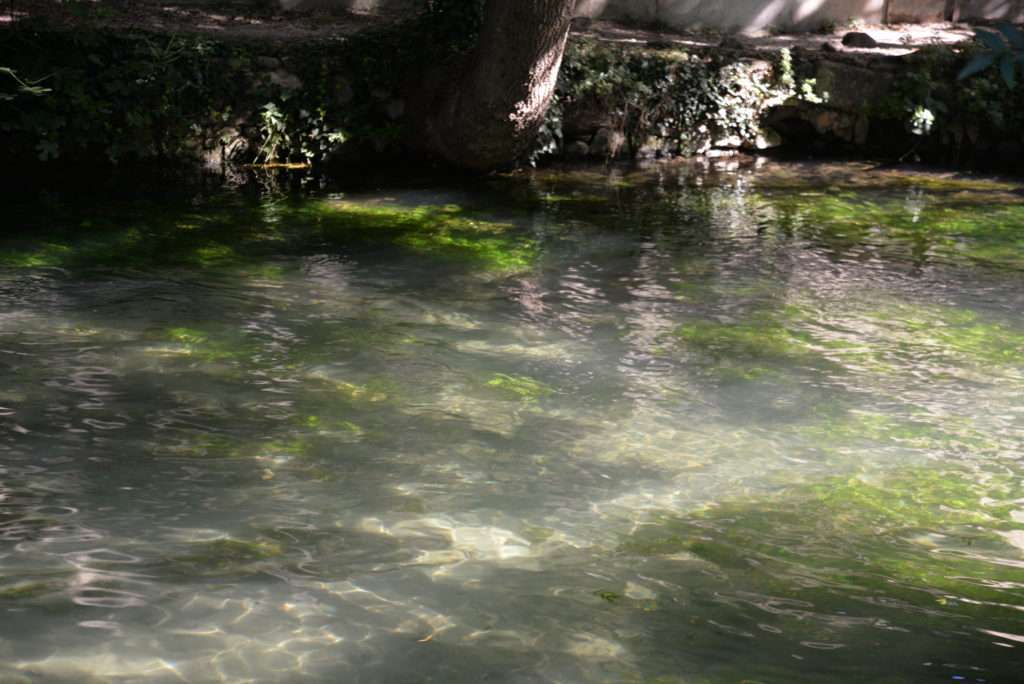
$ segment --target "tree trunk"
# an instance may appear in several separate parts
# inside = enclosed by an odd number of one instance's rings
[[[946,21],[955,22],[959,22],[961,10],[959,0],[945,0],[944,17]]]
[[[429,153],[455,165],[476,170],[487,170],[510,163],[527,151],[542,123],[553,94],[575,6],[575,0],[487,0],[479,42],[466,60],[434,93],[424,114],[419,145]]]

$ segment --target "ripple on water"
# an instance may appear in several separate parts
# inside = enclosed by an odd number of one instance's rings
[[[4,252],[0,291],[0,613],[0,675],[3,681],[406,681],[416,676],[448,681],[1013,681],[1020,671],[1024,498],[1021,460],[1024,441],[1024,298],[1008,226],[1024,228],[1016,190],[956,182],[955,193],[923,175],[877,183],[867,171],[770,166],[759,171],[702,174],[685,166],[653,173],[580,172],[497,179],[485,196],[445,190],[264,202],[202,197],[202,211],[168,201],[131,214],[146,251],[118,242],[138,267],[129,272],[52,226]],[[98,219],[112,240],[124,231],[114,207],[102,206]]]

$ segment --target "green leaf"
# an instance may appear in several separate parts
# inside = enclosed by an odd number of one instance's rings
[[[1013,54],[1005,54],[1000,62],[1000,69],[1002,77],[1009,88],[1014,88],[1016,84],[1016,69],[1015,58]]]
[[[1008,23],[1000,23],[997,27],[1012,47],[1018,50],[1024,50],[1024,32],[1012,24]]]
[[[993,65],[997,57],[996,53],[986,53],[974,57],[961,71],[958,76],[958,80],[962,80],[981,72]]]
[[[976,39],[990,49],[997,52],[1001,52],[1005,51],[1007,46],[999,35],[990,31],[979,29],[975,31]]]

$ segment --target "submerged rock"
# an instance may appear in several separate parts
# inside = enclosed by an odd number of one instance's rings
[[[300,90],[304,86],[301,80],[297,75],[283,69],[278,69],[268,74],[269,80],[274,84],[285,90]]]
[[[566,155],[571,158],[576,159],[586,158],[590,152],[590,146],[585,141],[577,140],[570,144],[566,149]]]
[[[626,139],[622,132],[607,128],[601,128],[595,135],[590,145],[590,152],[592,155],[605,157],[616,157],[626,144]]]

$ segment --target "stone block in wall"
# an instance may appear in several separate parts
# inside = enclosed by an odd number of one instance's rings
[[[830,107],[839,111],[859,112],[866,104],[876,102],[885,97],[892,90],[896,77],[895,73],[881,68],[878,63],[873,63],[870,67],[838,61],[822,60],[818,65],[816,75],[818,93],[827,93]]]
[[[580,140],[576,140],[566,146],[565,155],[571,159],[583,159],[589,156],[590,152],[590,147],[586,141]]]
[[[652,24],[658,20],[658,11],[659,3],[654,0],[578,0],[575,12],[578,17],[624,20],[639,24]]]
[[[589,138],[602,128],[611,128],[615,126],[618,117],[613,114],[611,105],[602,98],[590,97],[573,103],[573,106],[566,109],[563,122],[563,132],[569,138]]]
[[[890,0],[889,13],[889,21],[894,22],[922,23],[927,22],[939,22],[944,20],[947,7],[947,0]]]
[[[625,148],[626,143],[626,139],[623,133],[617,130],[606,128],[601,128],[594,136],[589,146],[589,151],[591,155],[602,157],[611,158],[617,157],[621,151]]]

